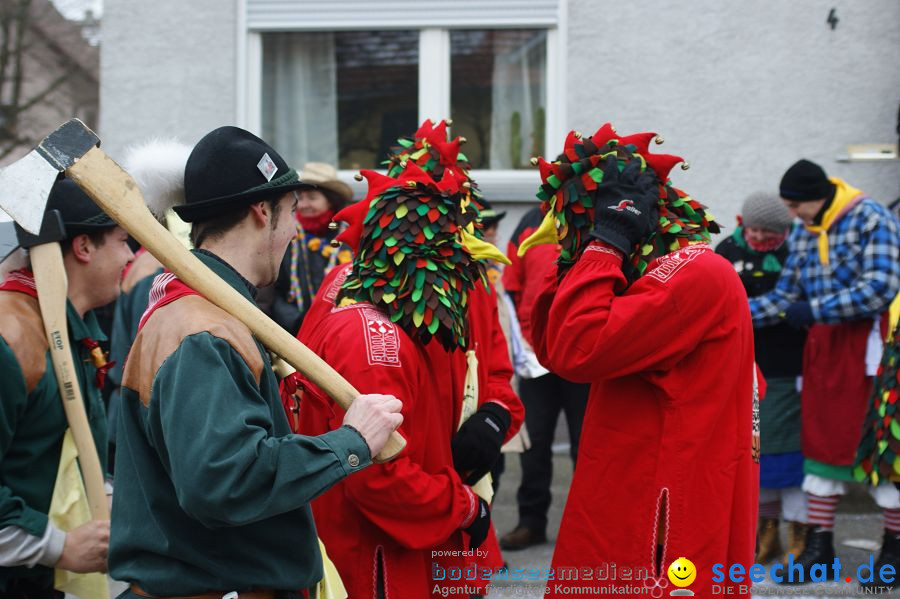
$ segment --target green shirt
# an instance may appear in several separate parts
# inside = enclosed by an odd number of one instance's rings
[[[32,391],[28,394],[22,367],[5,339],[0,335],[0,527],[17,526],[36,536],[44,535],[48,520],[48,514],[58,469],[63,437],[68,426],[49,352],[44,353],[44,374]],[[106,340],[92,311],[82,319],[71,304],[67,302],[68,330],[75,367],[89,422],[102,464],[105,468],[107,443],[106,416],[100,392],[94,383],[95,369],[88,350],[82,343],[82,339]],[[0,589],[4,589],[6,580],[26,576],[51,576],[53,570],[39,566],[33,568],[0,568]],[[1,293],[18,293],[10,290]]]
[[[360,435],[346,426],[315,438],[291,434],[281,401],[278,385],[263,347],[256,343],[264,363],[259,384],[244,359],[228,342],[206,331],[186,336],[155,373],[147,407],[125,379],[118,429],[117,458],[109,563],[112,578],[137,583],[152,595],[181,595],[260,588],[296,590],[313,586],[322,576],[322,564],[309,502],[344,477],[371,463],[368,447]],[[249,286],[232,268],[212,256],[194,253],[218,275],[252,302]],[[151,318],[146,327],[166,325]],[[137,340],[131,352],[141,351]]]

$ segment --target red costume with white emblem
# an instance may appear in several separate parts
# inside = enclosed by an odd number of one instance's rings
[[[729,587],[728,568],[732,563],[749,567],[753,560],[759,472],[752,455],[752,419],[755,363],[752,326],[743,288],[731,265],[705,245],[692,245],[653,261],[645,274],[627,288],[620,254],[594,241],[558,284],[555,272],[545,284],[532,313],[533,346],[541,362],[569,380],[592,383],[577,464],[552,563],[556,579],[548,583],[548,597],[595,597],[595,593],[568,593],[566,588],[614,584],[641,584],[648,575],[655,578],[640,596],[650,596],[654,581],[672,591],[664,568],[681,555],[697,567],[697,579],[689,588],[698,597],[710,597],[714,563],[724,564],[725,580],[719,585]],[[619,579],[593,583],[583,579],[561,581],[562,569],[611,567],[615,563]],[[656,572],[657,543],[663,546],[662,572]],[[624,568],[631,568],[632,582],[623,581]],[[740,595],[737,585],[727,593]]]
[[[510,384],[513,373],[506,347],[506,342],[498,321],[495,291],[491,289],[490,293],[478,284],[469,297],[470,340],[478,358],[479,405],[491,400],[499,403],[510,412],[511,421],[504,443],[516,434],[524,421],[524,407]],[[449,415],[449,427],[440,439],[449,443],[459,421],[467,363],[464,352],[458,350],[449,355],[438,343],[432,342],[425,349],[433,364],[438,364],[431,387],[442,394],[442,406],[452,399],[452,411]],[[351,263],[335,268],[327,274],[302,324],[298,338],[309,346],[314,336],[319,337],[317,330],[335,306],[334,302],[340,288],[352,267]],[[504,563],[493,529],[480,549],[481,556],[472,560],[480,568],[499,569]],[[444,568],[460,565],[458,560],[446,560],[442,558],[433,560]],[[327,545],[330,556],[333,550]]]
[[[453,468],[449,442],[456,423],[452,420],[454,408],[443,396],[444,390],[435,383],[444,364],[430,361],[424,349],[371,304],[359,303],[330,311],[303,341],[361,392],[391,394],[403,400],[404,423],[399,430],[409,443],[401,456],[385,464],[373,465],[339,483],[311,504],[318,532],[343,579],[350,597],[375,597],[376,579],[383,576],[386,598],[428,597],[433,587],[431,579],[431,550],[466,550],[466,539],[461,529],[473,520],[478,501]],[[305,434],[333,429],[341,424],[344,413],[308,382],[300,412],[301,431]],[[453,561],[455,567],[465,567],[464,556]]]

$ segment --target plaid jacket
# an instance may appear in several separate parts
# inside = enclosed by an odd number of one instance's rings
[[[805,227],[796,227],[789,239],[790,252],[775,288],[769,293],[750,299],[750,308],[755,328],[779,322],[788,305],[796,301],[809,301],[816,322],[830,324],[876,316],[885,310],[900,290],[900,224],[886,208],[869,198],[864,198],[833,225],[828,232],[830,265],[823,265],[819,259],[817,244],[818,235],[807,231]]]

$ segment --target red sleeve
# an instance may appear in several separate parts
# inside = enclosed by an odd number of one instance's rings
[[[428,407],[416,405],[417,400],[428,401],[432,398],[420,397],[429,382],[423,379],[420,356],[412,341],[386,320],[379,325],[393,327],[399,341],[399,354],[393,363],[371,365],[369,358],[365,328],[342,322],[344,326],[332,327],[327,324],[315,331],[319,347],[325,346],[320,355],[361,393],[393,394],[403,402],[404,423],[399,432],[408,440],[409,446],[401,456],[385,464],[374,464],[346,478],[342,484],[346,496],[368,520],[403,546],[412,549],[421,549],[443,543],[457,530],[469,524],[474,517],[477,503],[473,493],[464,485],[450,463],[427,470],[409,454],[423,455],[421,448],[436,432],[426,428],[434,419],[416,415]],[[330,424],[333,429],[341,426],[344,411],[328,400],[327,404],[332,413]],[[320,392],[316,402],[322,404]]]
[[[684,268],[664,280],[650,275],[642,276],[624,292],[626,281],[621,269],[621,257],[615,251],[596,243],[591,245],[558,285],[548,278],[532,313],[535,338],[541,337],[535,344],[538,359],[555,373],[574,382],[588,382],[657,370],[668,370],[696,347],[714,324],[716,313],[714,306],[715,289],[706,289],[711,283],[689,273],[692,269]]]
[[[520,399],[513,389],[511,383],[514,373],[509,357],[507,342],[499,321],[497,301],[502,301],[497,296],[497,292],[492,286],[488,294],[481,286],[472,296],[471,309],[482,312],[474,318],[470,318],[470,322],[483,326],[485,330],[479,333],[476,341],[478,345],[477,355],[479,362],[480,378],[485,381],[483,389],[480,393],[479,404],[492,401],[504,407],[510,413],[511,423],[504,439],[504,443],[513,437],[519,430],[524,420],[524,408]]]
[[[518,247],[512,240],[508,243],[507,250],[507,257],[511,263],[504,268],[502,276],[502,281],[504,289],[517,301],[521,296],[521,292],[524,287],[524,272],[522,259],[517,255]]]

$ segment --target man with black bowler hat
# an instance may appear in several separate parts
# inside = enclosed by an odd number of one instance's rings
[[[60,457],[68,424],[49,354],[49,347],[42,320],[33,273],[28,267],[11,271],[0,282],[0,596],[10,599],[47,599],[64,596],[54,589],[54,567],[75,572],[105,572],[109,530],[108,521],[91,521],[65,533],[48,518],[59,467]],[[105,339],[92,310],[116,300],[123,268],[133,259],[125,231],[106,215],[73,181],[61,180],[53,185],[46,209],[60,211],[67,237],[60,243],[68,286],[66,316],[72,355],[91,432],[103,467],[106,461],[107,434],[106,415],[101,396],[104,375],[109,366],[97,344]]]
[[[759,327],[785,321],[792,326],[809,330],[803,358],[802,419],[802,450],[805,457],[803,489],[806,495],[809,524],[805,551],[793,562],[802,566],[807,583],[813,564],[831,564],[834,559],[833,531],[836,508],[841,495],[846,494],[846,481],[854,481],[852,470],[874,375],[881,353],[880,319],[900,287],[900,225],[887,209],[841,179],[827,176],[820,166],[804,158],[789,168],[780,182],[780,195],[791,215],[801,220],[804,226],[795,228],[789,240],[790,251],[776,287],[771,292],[749,299],[754,326]],[[877,504],[884,510],[884,543],[874,571],[888,563],[900,571],[900,493],[890,484],[869,489]],[[798,576],[785,576],[785,583],[798,582]],[[873,586],[884,584],[875,579]]]
[[[158,275],[123,373],[121,410],[118,428],[116,496],[110,545],[110,573],[132,585],[120,597],[234,597],[264,599],[303,597],[323,577],[322,559],[308,502],[337,482],[367,467],[402,420],[400,400],[388,395],[361,395],[352,403],[339,428],[314,437],[291,434],[267,352],[244,325],[178,280],[171,272]],[[193,149],[185,167],[185,203],[174,210],[184,220],[191,223],[195,257],[251,302],[258,287],[273,283],[288,243],[295,233],[296,190],[310,189],[268,144],[245,130],[223,126],[206,135]]]

